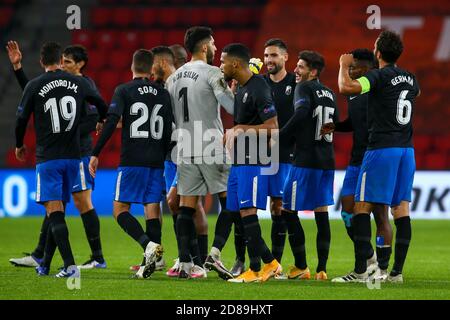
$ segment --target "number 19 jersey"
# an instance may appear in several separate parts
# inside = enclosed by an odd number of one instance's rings
[[[203,61],[191,61],[181,67],[166,80],[166,87],[170,94],[172,100],[172,104],[176,127],[178,130],[178,141],[185,143],[187,138],[185,133],[189,131],[190,139],[189,144],[190,148],[184,149],[180,156],[185,157],[201,157],[206,146],[211,145],[211,140],[206,136],[204,141],[204,135],[207,130],[214,130],[213,134],[220,136],[220,139],[216,139],[212,142],[216,150],[225,153],[222,144],[223,126],[220,114],[220,104],[227,104],[227,107],[232,108],[234,100],[233,94],[224,79],[221,70],[217,67],[209,65]]]

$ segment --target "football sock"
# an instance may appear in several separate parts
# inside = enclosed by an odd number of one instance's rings
[[[208,234],[204,234],[206,235],[199,235],[197,236],[199,251],[200,251],[201,265],[203,265],[207,257],[208,253]]]
[[[367,271],[367,259],[373,251],[371,244],[371,232],[370,215],[363,213],[361,214],[354,215],[353,220],[354,241],[355,253],[355,267],[354,271],[359,274],[363,273]]]
[[[412,231],[411,230],[411,221],[409,216],[405,216],[407,217],[402,217],[394,220],[396,227],[395,255],[393,269],[392,267],[392,271],[393,275],[402,273],[403,267],[407,254],[411,238]]]
[[[49,219],[46,214],[42,223],[37,247],[34,250],[31,254],[34,258],[42,259],[44,255],[44,252],[46,244],[47,235],[49,227]]]
[[[70,244],[69,239],[69,235],[67,226],[65,220],[63,211],[58,211],[50,214],[50,225],[53,235],[56,244],[58,248],[62,258],[64,262],[64,268],[68,268],[70,266],[75,265],[75,263]]]
[[[190,254],[192,261],[195,265],[202,266],[201,257],[199,247],[198,238],[195,226],[194,220],[192,218],[191,220],[191,224],[190,228],[191,232],[190,237]]]
[[[175,214],[172,214],[173,222],[173,227],[175,234],[176,235],[177,235],[177,231],[176,226],[177,218],[178,214],[177,213],[173,213]]]
[[[213,244],[213,247],[217,248],[221,251],[225,245],[231,232],[231,229],[233,221],[231,213],[226,209],[226,197],[220,197],[219,199],[221,206],[221,211],[218,217],[215,228],[215,232]]]
[[[92,258],[98,262],[103,263],[104,261],[100,237],[100,224],[98,216],[96,212],[95,207],[87,212],[82,214],[81,215],[82,220],[87,238],[91,249],[92,254]]]
[[[353,214],[345,212],[346,211],[341,211],[341,216],[344,222],[347,233],[350,239],[353,241],[353,231],[352,220]]]
[[[376,241],[376,246],[377,260],[379,268],[383,270],[387,270],[389,265],[389,262],[392,251],[392,249],[390,245],[386,245],[384,241],[384,237],[382,236],[377,236]]]
[[[305,245],[305,235],[299,218],[297,213],[293,213],[283,210],[282,212],[282,216],[285,220],[288,231],[288,236],[292,252],[293,252],[296,267],[302,269],[306,269],[307,267]]]
[[[317,272],[323,271],[326,272],[326,266],[328,258],[330,245],[331,236],[328,212],[315,212],[315,219],[317,227],[316,245],[318,258],[318,265],[316,271]]]
[[[245,231],[245,235],[247,240],[247,244],[248,252],[250,260],[250,269],[257,272],[260,271],[261,265],[261,252],[262,246],[261,231],[260,226],[258,220],[258,216],[256,215],[252,215],[244,217],[242,219]]]
[[[245,262],[246,244],[246,242],[243,222],[239,212],[233,212],[230,214],[232,214],[234,225],[234,240],[236,256],[237,260],[242,261],[240,262]]]
[[[195,228],[193,220],[193,216],[195,212],[195,208],[185,207],[183,206],[179,208],[179,213],[177,219],[176,227],[177,231],[177,237],[179,256],[179,261],[183,263],[191,262],[191,257],[190,252],[192,247],[191,238],[194,233],[195,235]],[[198,245],[196,245],[197,249],[198,251]]]
[[[53,233],[51,228],[49,219],[47,219],[47,231],[45,245],[43,259],[41,265],[41,266],[45,267],[50,268],[51,263],[55,252],[57,247],[56,243],[54,239]]]
[[[149,237],[146,235],[142,227],[137,219],[129,212],[123,212],[117,216],[117,222],[125,232],[132,237],[135,241],[139,243],[141,247],[145,250],[147,246],[150,241]]]
[[[284,220],[281,215],[272,215],[272,226],[271,231],[272,249],[272,253],[274,257],[277,261],[281,263],[281,261],[285,244],[286,234],[286,225]]]
[[[162,236],[161,227],[161,223],[159,218],[152,218],[154,219],[150,219],[146,220],[146,234],[150,240],[151,241],[158,244],[161,244],[161,234]]]

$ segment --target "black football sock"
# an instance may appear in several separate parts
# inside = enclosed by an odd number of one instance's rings
[[[192,221],[190,228],[191,233],[190,236],[190,254],[192,261],[195,265],[202,266],[201,257],[198,241],[198,238],[194,221],[192,218],[191,223]]]
[[[232,214],[234,225],[234,242],[236,255],[236,259],[242,262],[245,262],[246,245],[246,241],[243,222],[239,212],[234,212],[230,213]]]
[[[370,215],[363,213],[361,214],[354,215],[353,220],[354,241],[355,253],[355,267],[354,271],[359,274],[363,273],[367,271],[367,258],[373,253],[373,249],[371,243],[371,230]]]
[[[281,263],[281,261],[284,249],[286,236],[286,230],[287,230],[285,222],[281,215],[272,215],[272,226],[271,231],[272,249],[272,253],[274,257],[277,261]]]
[[[218,248],[220,252],[225,245],[231,232],[232,225],[233,221],[231,213],[226,209],[226,198],[219,198],[221,205],[221,211],[217,219],[215,230],[214,239],[212,247]]]
[[[184,206],[179,208],[179,213],[177,219],[176,227],[177,231],[177,237],[179,256],[179,261],[183,263],[191,262],[190,250],[192,246],[191,242],[191,238],[194,233],[195,235],[195,228],[193,220],[193,216],[195,212],[195,208],[185,207]]]
[[[251,270],[256,272],[260,271],[261,267],[261,254],[262,244],[261,231],[257,214],[248,216],[242,218],[243,223],[245,232],[245,236],[247,240],[247,244],[248,252],[250,260],[250,266]]]
[[[305,235],[299,218],[297,213],[293,213],[283,210],[282,212],[282,216],[285,220],[288,232],[288,236],[292,252],[293,252],[296,267],[302,269],[306,269],[307,267],[306,257],[305,242]]]
[[[173,222],[173,227],[175,235],[177,235],[177,231],[176,226],[177,218],[178,214],[177,213],[173,213],[175,214],[172,214]]]
[[[377,259],[378,265],[381,270],[387,270],[389,265],[389,262],[392,251],[391,245],[389,244],[385,244],[384,236],[382,235],[377,235],[376,240],[376,249]]]
[[[87,238],[91,249],[92,254],[92,258],[96,260],[97,262],[102,263],[104,262],[100,237],[100,224],[98,216],[96,212],[95,207],[87,212],[82,214],[81,215],[82,220]]]
[[[55,252],[57,247],[53,234],[51,227],[50,221],[48,218],[47,225],[47,232],[46,236],[44,252],[43,259],[40,265],[44,267],[50,268],[51,263]]]
[[[411,223],[410,216],[405,216],[407,217],[402,217],[394,220],[396,227],[395,253],[394,264],[390,275],[396,275],[402,273],[404,264],[407,254],[410,242],[412,236]]]
[[[316,271],[317,272],[323,271],[326,272],[326,266],[328,258],[330,245],[331,235],[328,212],[315,212],[315,219],[317,227],[316,245],[318,258],[318,265]]]
[[[63,211],[58,211],[50,214],[49,220],[50,218],[51,228],[54,239],[59,251],[64,262],[64,268],[75,265],[75,263],[70,244],[69,239],[69,235],[67,226],[65,220]]]
[[[31,254],[34,258],[42,259],[44,255],[44,252],[46,244],[47,235],[49,227],[49,219],[46,214],[42,223],[39,238],[37,247],[34,250]]]
[[[347,233],[350,239],[353,241],[353,229],[352,220],[353,214],[343,211],[341,211],[341,216],[344,222]]]
[[[270,263],[271,262],[275,259],[271,251],[267,246],[263,238],[261,236],[261,244],[260,242],[261,250],[260,248],[261,256],[261,260],[266,264]]]
[[[208,253],[208,234],[203,234],[205,235],[199,235],[197,236],[199,251],[200,251],[201,265],[203,265],[207,257]]]
[[[150,241],[149,237],[146,235],[141,225],[137,219],[129,212],[123,212],[117,216],[117,221],[121,228],[137,242],[138,242],[141,247],[145,250],[147,246]]]
[[[152,219],[146,220],[146,234],[150,240],[151,241],[158,244],[161,244],[161,238],[162,234],[161,229],[161,223],[159,218],[156,218]]]

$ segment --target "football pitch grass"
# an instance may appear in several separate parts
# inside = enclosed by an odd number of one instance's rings
[[[450,221],[437,221],[413,220],[413,237],[404,270],[405,284],[393,284],[381,283],[379,289],[369,289],[366,284],[339,284],[309,280],[270,280],[264,283],[238,284],[224,282],[213,272],[208,273],[208,278],[185,280],[168,278],[164,272],[156,272],[147,280],[134,280],[128,266],[141,262],[142,256],[141,248],[128,236],[124,233],[112,218],[101,218],[101,230],[103,249],[108,266],[106,270],[81,270],[81,290],[71,290],[67,288],[66,279],[58,279],[53,276],[62,264],[59,254],[56,252],[49,277],[37,277],[33,268],[13,267],[7,260],[12,257],[19,257],[22,252],[30,251],[35,247],[42,218],[0,219],[0,299],[48,299],[52,300],[91,299],[140,299],[183,300],[190,299],[213,300],[263,300],[282,299],[286,300],[311,299],[450,299]],[[331,221],[332,239],[328,267],[328,278],[342,275],[352,269],[353,261],[353,247],[346,233],[342,221]],[[77,217],[67,218],[72,248],[77,263],[82,263],[88,259],[90,251],[84,232],[81,219]],[[176,245],[171,217],[166,215],[163,224],[163,243],[167,267],[171,266],[176,255]],[[314,220],[302,220],[307,240],[306,246],[308,262],[313,277],[317,261],[315,244],[316,228]],[[223,261],[227,267],[231,267],[234,261],[234,244],[232,234],[222,254]],[[288,241],[286,241],[285,253],[281,263],[285,271],[294,263]],[[270,247],[270,220],[260,220],[264,236]],[[214,227],[216,216],[209,216],[209,243],[212,244]],[[390,265],[394,263],[392,255]]]

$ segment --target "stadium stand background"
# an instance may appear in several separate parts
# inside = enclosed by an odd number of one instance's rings
[[[64,11],[73,1],[48,1],[44,0],[28,1],[0,0],[0,27],[3,43],[10,39],[19,40],[24,56],[23,64],[30,78],[40,73],[38,62],[39,47],[45,40],[56,40],[63,44],[76,43],[86,46],[89,52],[89,63],[85,73],[95,80],[104,98],[109,101],[116,85],[131,78],[129,67],[133,51],[139,47],[150,48],[162,44],[182,43],[186,28],[193,25],[208,25],[212,27],[218,50],[214,63],[219,64],[220,50],[229,42],[243,42],[252,49],[253,56],[263,58],[263,44],[270,37],[282,37],[289,46],[290,59],[287,70],[292,71],[297,60],[297,53],[304,49],[314,49],[325,55],[326,67],[321,80],[337,92],[337,76],[339,55],[358,47],[373,48],[373,43],[380,30],[366,29],[366,8],[373,3],[366,1],[323,1],[243,0],[239,1],[223,0],[211,2],[204,0],[183,1],[179,0],[122,0],[76,1],[82,10],[82,30],[70,32],[64,27],[67,16]],[[414,120],[415,132],[416,160],[418,169],[441,169],[450,168],[450,135],[446,132],[450,115],[450,55],[438,57],[436,52],[445,28],[450,29],[450,2],[434,0],[422,2],[378,0],[382,16],[394,19],[409,17],[419,21],[420,27],[407,29],[404,33],[405,52],[398,63],[416,74],[421,85],[422,95],[417,101]],[[34,165],[34,134],[29,130],[25,142],[31,149],[26,163],[16,162],[14,154],[14,114],[21,93],[10,68],[1,67],[0,72],[0,165],[5,167],[30,167]],[[338,168],[344,168],[347,163],[351,146],[351,134],[337,134],[335,138],[336,159]],[[108,144],[102,156],[101,166],[114,167],[118,164],[120,144],[120,129]],[[344,98],[339,96],[340,118],[344,118],[347,112]],[[1,63],[6,66],[8,61],[3,49],[0,55]],[[227,128],[232,125],[231,117],[224,115]]]

